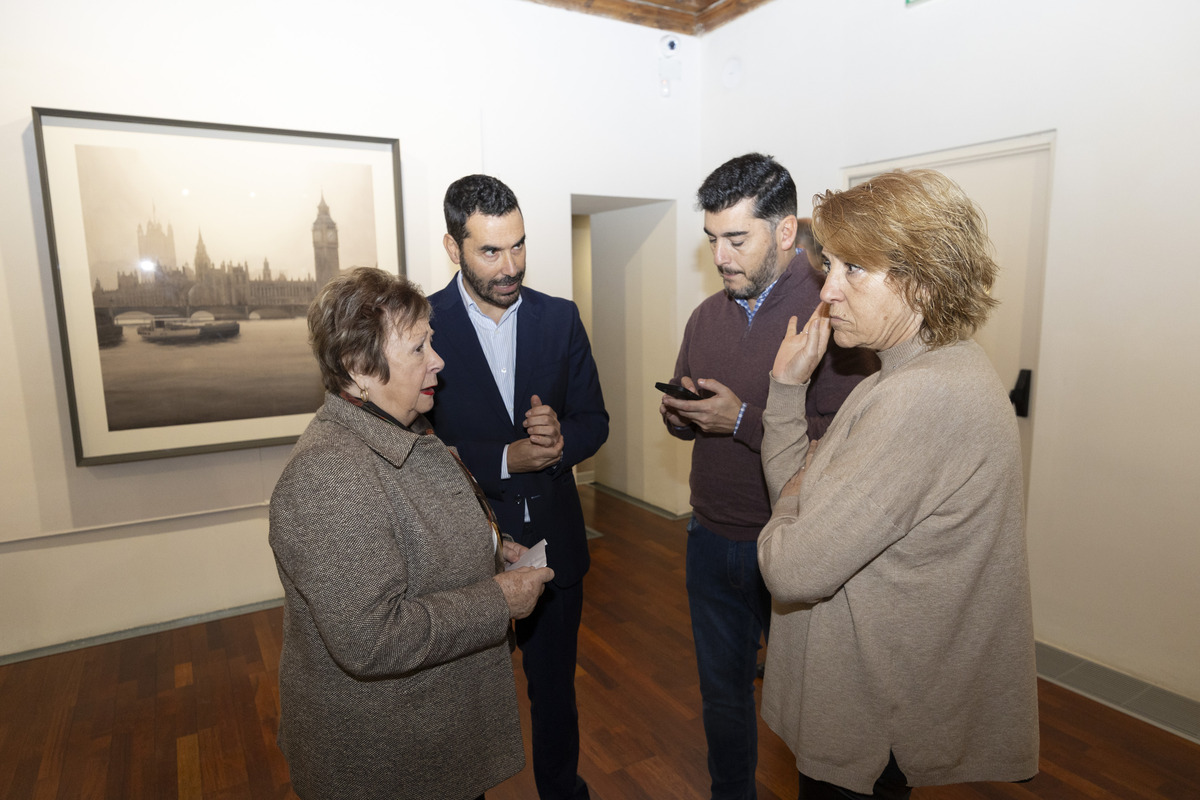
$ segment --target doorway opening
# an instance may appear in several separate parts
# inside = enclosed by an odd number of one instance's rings
[[[670,511],[687,502],[687,461],[671,440],[658,414],[659,396],[653,385],[672,376],[678,344],[675,321],[677,252],[676,233],[676,203],[672,200],[584,195],[572,195],[573,293],[590,338],[610,419],[610,436],[600,453],[577,468],[577,476],[647,504]]]

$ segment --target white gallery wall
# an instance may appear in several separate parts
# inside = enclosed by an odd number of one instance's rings
[[[481,169],[506,179],[522,199],[530,245],[529,284],[552,293],[571,296],[571,195],[675,201],[674,291],[658,299],[675,343],[644,345],[673,350],[691,309],[715,286],[692,197],[700,181],[718,162],[752,149],[773,153],[794,172],[803,197],[840,184],[844,167],[1048,130],[1057,132],[1028,522],[1039,639],[1200,700],[1200,543],[1198,384],[1200,272],[1192,265],[1200,163],[1191,149],[1200,138],[1200,57],[1189,39],[1200,27],[1200,10],[1186,0],[928,0],[907,8],[902,0],[774,0],[702,38],[682,37],[682,77],[660,96],[658,31],[513,0],[463,0],[324,3],[217,2],[178,10],[160,3],[52,1],[6,9],[0,33],[0,310],[0,444],[0,655],[270,599],[281,594],[266,540],[264,507],[287,447],[99,467],[75,467],[29,110],[36,106],[401,139],[409,275],[432,291],[452,274],[441,248],[440,195],[452,179]],[[686,458],[686,445],[668,441],[630,469]],[[654,486],[646,501],[676,511],[686,488]],[[604,374],[606,396],[630,396],[633,387]]]

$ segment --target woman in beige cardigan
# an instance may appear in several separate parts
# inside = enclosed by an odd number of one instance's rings
[[[501,540],[463,467],[431,431],[422,414],[431,408],[442,360],[432,349],[428,302],[411,283],[380,270],[363,268],[335,279],[321,291],[309,310],[310,335],[327,391],[325,402],[299,440],[271,498],[269,537],[285,592],[283,648],[279,668],[281,715],[278,740],[288,763],[293,789],[303,800],[400,800],[404,798],[470,800],[520,770],[525,763],[507,635],[511,619],[529,615],[552,571],[548,568],[501,571],[502,561],[515,561],[525,548]]]
[[[774,363],[761,452],[775,512],[757,541],[760,569],[774,600],[761,715],[794,751],[801,774],[800,798],[909,797],[909,786],[977,781],[1020,781],[1034,776],[1038,763],[1038,722],[1029,581],[1024,535],[1021,455],[1015,418],[1004,389],[982,349],[968,337],[987,318],[996,271],[981,214],[954,183],[936,171],[891,172],[843,192],[826,192],[814,208],[814,232],[824,248],[824,301],[800,332],[794,317]],[[807,382],[832,336],[842,347],[865,347],[878,353],[883,367],[848,397],[817,447],[807,439],[803,409]]]

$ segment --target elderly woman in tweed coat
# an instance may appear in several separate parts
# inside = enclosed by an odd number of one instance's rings
[[[503,561],[516,561],[524,548],[500,539],[458,458],[430,432],[422,414],[431,408],[441,361],[430,345],[429,305],[419,290],[403,279],[376,269],[358,269],[327,284],[309,309],[310,336],[328,394],[298,443],[271,497],[270,540],[285,593],[283,646],[279,670],[281,713],[278,741],[288,762],[293,789],[304,800],[432,798],[470,800],[522,769],[524,758],[507,634],[511,619],[529,615],[552,571],[546,568],[502,571]]]

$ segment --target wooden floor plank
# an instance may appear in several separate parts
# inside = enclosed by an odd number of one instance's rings
[[[87,650],[81,650],[31,662],[31,667],[45,680],[35,681],[36,693],[26,698],[26,713],[22,715],[29,725],[26,735],[27,752],[39,752],[39,769],[34,794],[35,798],[57,798],[66,762],[69,755],[69,735],[87,658]],[[6,698],[1,704],[8,708],[13,707]]]
[[[282,637],[282,609],[272,609],[0,667],[0,797],[15,800],[101,797],[116,800],[295,800],[275,738],[279,715],[278,660]],[[581,770],[598,800],[700,800],[709,796],[699,693],[684,580],[685,523],[666,519],[585,486],[580,492],[589,526],[604,534],[591,542],[593,566],[587,578],[577,677],[581,734]],[[1088,798],[1171,800],[1200,797],[1200,746],[1050,683],[1039,681],[1042,740],[1041,772],[1031,783],[922,787],[913,793],[917,800],[1084,800]],[[798,781],[791,752],[760,720],[758,795],[761,800],[793,800]],[[489,800],[529,800],[536,797],[530,766],[487,794]],[[514,656],[527,757],[529,722],[519,652]]]
[[[203,800],[202,766],[200,762],[200,748],[197,734],[190,734],[176,739],[176,770],[178,778],[177,793],[179,800]]]

